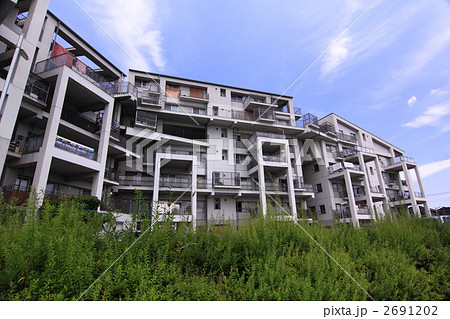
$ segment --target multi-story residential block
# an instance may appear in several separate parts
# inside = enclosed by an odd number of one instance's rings
[[[250,218],[259,206],[265,215],[272,205],[275,214],[286,215],[286,211],[296,219],[317,214],[318,219],[328,225],[335,220],[360,225],[399,207],[410,207],[413,213],[428,212],[425,196],[416,164],[399,149],[334,114],[319,120],[311,114],[302,115],[294,106],[292,97],[129,69],[128,82],[123,73],[61,21],[47,10],[48,0],[2,1],[0,33],[1,94],[0,149],[1,185],[6,198],[17,197],[23,201],[33,186],[39,197],[69,194],[89,194],[113,203],[118,211],[131,212],[138,208],[163,214],[171,212],[175,222],[190,222],[195,225],[205,222],[221,223],[228,220],[239,222]],[[137,199],[136,190],[141,191]]]

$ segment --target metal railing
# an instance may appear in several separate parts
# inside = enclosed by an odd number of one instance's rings
[[[94,149],[75,142],[64,138],[57,135],[55,143],[55,147],[60,149],[71,153],[91,160],[97,160],[97,154],[94,150]]]
[[[101,124],[97,123],[97,121],[89,118],[85,116],[77,111],[70,108],[64,108],[60,118],[83,129],[94,134],[99,131],[100,127]]]
[[[138,124],[150,127],[156,127],[157,123],[157,115],[153,113],[141,110],[136,110],[135,124]]]
[[[283,157],[279,155],[263,155],[262,157],[263,161],[270,162],[285,162],[285,158],[283,155]]]
[[[302,123],[303,127],[305,127],[310,124],[317,125],[318,125],[318,120],[317,116],[314,115],[310,113],[307,113],[303,115],[302,119]]]
[[[256,132],[249,138],[249,142],[253,144],[254,143],[255,143],[257,138],[260,137],[264,137],[276,139],[286,139],[286,136],[283,134],[276,133],[260,132]]]
[[[302,109],[298,107],[294,107],[294,114],[297,115],[301,115],[302,114],[301,110]]]
[[[178,147],[169,146],[167,147],[162,147],[156,150],[157,153],[176,154],[183,155],[193,155],[193,149],[182,148]]]
[[[336,218],[341,219],[347,218],[351,218],[351,212],[349,208],[344,208],[337,210],[333,210],[333,213]]]
[[[338,132],[337,134],[337,138],[340,140],[349,142],[354,143],[358,142],[356,136],[344,134],[345,133]]]
[[[259,107],[253,109],[253,119],[256,120],[266,119],[267,120],[275,120],[275,114],[273,109],[271,108],[267,108]]]
[[[340,198],[347,198],[348,196],[348,195],[347,191],[343,190],[334,190],[334,193],[335,197]]]
[[[67,53],[62,54],[37,63],[35,67],[35,73],[37,74],[53,69],[63,66],[66,66],[70,68],[83,76],[95,85],[107,93],[111,95],[114,90],[113,84],[90,67],[88,66],[71,53],[67,51]]]
[[[240,174],[241,173],[229,172],[213,172],[212,175],[212,185],[215,186],[239,186],[241,185]]]
[[[369,187],[369,191],[372,193],[382,193],[381,187],[379,185],[377,186],[371,186]]]
[[[414,196],[417,197],[422,197],[420,198],[424,197],[422,192],[414,192]]]
[[[328,167],[328,173],[331,174],[339,172],[345,169],[353,170],[358,171],[362,171],[362,169],[360,165],[352,164],[354,163],[341,162]]]
[[[319,131],[323,133],[332,132],[330,133],[335,133],[335,129],[334,125],[328,122],[325,122],[319,126]]]
[[[104,178],[108,180],[113,181],[119,182],[119,175],[118,171],[115,170],[111,168],[105,168]]]
[[[209,95],[206,91],[198,92],[199,93],[190,91],[192,90],[181,89],[179,93],[179,97],[185,97],[198,99],[209,100]]]
[[[175,188],[189,188],[192,184],[190,176],[178,176],[172,177],[162,176],[164,177],[160,177],[159,184],[160,187]]]
[[[295,176],[293,178],[294,189],[298,189],[307,191],[308,192],[314,192],[313,185],[304,183],[304,181],[303,177],[299,177]]]
[[[30,72],[24,92],[24,93],[37,100],[45,104],[47,102],[50,86],[48,82],[37,75],[31,72]]]
[[[276,182],[266,182],[264,187],[266,191],[274,191],[287,192],[288,190],[287,184],[286,183]]]
[[[20,152],[23,154],[27,154],[37,152],[39,151],[43,143],[44,136],[39,136],[37,137],[35,137],[27,138],[21,147]]]
[[[366,207],[358,207],[357,210],[357,214],[360,215],[370,215],[370,210]]]
[[[138,92],[136,87],[131,83],[126,81],[121,81],[113,84],[113,87],[110,88],[108,93],[111,95],[123,95],[130,94],[136,96]]]
[[[159,92],[143,91],[139,91],[137,95],[138,96],[138,100],[140,104],[161,106],[163,101],[163,100]]]
[[[258,97],[250,95],[246,97],[243,103],[244,103],[244,108],[247,108],[250,103],[258,103],[267,104],[271,104],[270,102],[268,103],[266,97]]]
[[[140,176],[142,177],[136,176],[123,176],[119,175],[118,178],[119,184],[122,186],[142,186],[153,187],[154,181],[154,180],[153,176]]]

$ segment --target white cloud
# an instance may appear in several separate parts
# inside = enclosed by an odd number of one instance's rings
[[[444,103],[436,105],[430,107],[421,115],[415,118],[414,120],[404,124],[401,126],[415,128],[419,128],[426,125],[439,126],[441,121],[446,115],[450,114],[450,103]],[[444,129],[445,131],[445,126]]]
[[[326,75],[338,71],[340,66],[346,59],[348,55],[349,51],[348,47],[351,42],[351,37],[344,37],[337,42],[329,51],[325,56],[323,65],[321,69],[322,75]]]
[[[439,89],[434,89],[430,90],[430,94],[432,95],[441,96],[448,95],[446,94],[450,93],[449,91],[438,88]]]
[[[422,178],[425,178],[429,176],[433,175],[443,170],[450,168],[450,159],[446,159],[448,160],[439,161],[426,164],[419,167],[420,174]]]
[[[91,0],[88,2],[84,0],[84,4],[91,15],[95,17],[103,28],[128,52],[126,53],[118,48],[125,63],[127,68],[136,68],[150,71],[152,66],[162,70],[165,65],[165,60],[163,55],[162,38],[160,31],[156,27],[155,19],[157,15],[154,1],[140,0],[126,1],[128,0]]]
[[[407,103],[410,107],[411,106],[417,102],[417,97],[413,95],[414,96],[410,96],[412,97],[408,99]]]

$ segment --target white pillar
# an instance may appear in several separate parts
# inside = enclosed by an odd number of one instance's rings
[[[412,182],[406,162],[402,161],[401,166],[402,164],[403,173],[404,173],[407,184],[407,187],[409,191],[411,203],[413,211],[416,216],[420,216],[420,212],[418,208],[414,192],[414,188]]]
[[[357,216],[358,213],[355,201],[355,199],[353,191],[352,183],[349,171],[348,169],[344,169],[344,178],[349,201],[349,207],[351,212],[353,225],[356,227],[359,227],[359,222]]]

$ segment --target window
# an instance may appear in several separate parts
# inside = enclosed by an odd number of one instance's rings
[[[318,193],[324,192],[323,191],[321,183],[317,184],[316,185],[317,194]]]
[[[221,131],[221,136],[222,138],[226,138],[227,136],[227,129],[226,128],[222,128]]]
[[[218,106],[213,106],[213,115],[217,116],[218,114]]]
[[[237,203],[236,201],[236,212],[242,212],[243,210],[243,203],[238,201]]]
[[[226,90],[224,89],[220,89],[220,96],[222,97],[226,97]]]
[[[326,147],[326,151],[330,153],[332,152],[332,146],[327,144]]]
[[[319,172],[320,170],[320,168],[318,164],[314,164],[313,168],[313,172]]]
[[[231,101],[237,102],[241,102],[243,101],[243,97],[240,95],[236,95],[238,94],[231,93]]]
[[[240,142],[241,140],[241,135],[240,134],[236,134],[235,133],[234,138],[237,142]]]
[[[362,136],[364,141],[366,141],[366,136],[363,132]]]
[[[228,150],[222,150],[222,160],[228,160]]]
[[[373,167],[369,167],[370,173],[372,175],[374,175],[374,172]]]
[[[339,185],[335,183],[332,184],[333,191],[338,192],[339,190]]]
[[[221,209],[221,203],[220,198],[215,198],[214,201],[214,209],[218,210]]]
[[[320,210],[321,215],[322,214],[326,214],[326,210],[325,205],[321,205],[319,206]]]
[[[310,211],[312,216],[315,216],[316,214],[316,207],[314,206],[310,207],[309,208]]]

